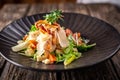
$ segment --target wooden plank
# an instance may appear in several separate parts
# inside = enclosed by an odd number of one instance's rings
[[[27,4],[19,5],[15,5],[9,4],[7,5],[6,5],[1,9],[0,14],[1,18],[0,19],[0,30],[2,30],[2,28],[6,26],[6,25],[10,23],[14,20],[21,18],[23,16],[24,16],[26,10],[28,6]],[[3,25],[3,23],[4,23],[4,24]]]
[[[49,80],[47,79],[52,80],[77,80],[75,79],[80,80],[119,80],[119,77],[114,70],[113,65],[113,63],[117,63],[116,64],[119,68],[119,61],[111,63],[111,62],[112,61],[108,60],[104,62],[88,68],[73,71],[59,72],[39,72],[23,69],[13,65],[8,62],[6,64],[2,74],[0,80]],[[27,14],[23,12],[23,14],[22,16],[35,14],[38,13],[48,12],[54,9],[61,9],[65,12],[73,12],[85,14],[97,17],[101,19],[106,20],[109,18],[104,16],[107,15],[108,15],[110,11],[113,12],[111,11],[117,12],[115,11],[113,6],[109,5],[92,5],[72,4],[63,4],[55,5],[57,4],[52,5],[50,4],[46,6],[47,5],[41,4],[37,4],[39,5],[31,5],[29,10]],[[102,7],[106,8],[105,11],[98,11],[103,9],[102,8]],[[119,60],[119,55],[116,59],[116,56],[115,59]],[[5,11],[7,10],[2,10]],[[116,65],[115,67],[117,68]],[[112,8],[113,10],[111,10]]]
[[[69,4],[69,6],[66,6],[66,4],[60,4],[59,6],[58,4],[58,9],[62,9],[64,13],[65,12],[73,12],[85,14],[90,15],[96,17],[98,17],[100,19],[106,20],[106,15],[108,15],[110,11],[112,11],[116,12],[116,11],[115,7],[109,4],[105,5],[107,4],[102,5],[102,8],[100,4],[98,5],[91,5],[93,6],[89,5],[84,5],[81,4],[77,5],[79,4],[73,5],[75,4]],[[91,73],[93,75],[93,79],[98,79],[96,78],[98,77],[95,78],[95,73],[100,76],[99,79],[101,80],[102,78],[105,79],[113,80],[114,79],[118,80],[119,79],[115,73],[114,70],[111,65],[113,65],[109,62],[111,61],[109,61],[104,64],[107,65],[103,67],[106,68],[100,71],[103,71],[101,72],[101,76],[99,72],[96,72],[100,69],[96,67],[97,70],[95,70],[94,76],[92,72]],[[65,80],[68,80],[72,78],[74,79],[75,77],[72,76],[67,73],[66,74],[64,73],[59,73],[59,76],[61,74],[62,75],[61,78]],[[102,75],[104,71],[105,70],[106,74],[106,76],[102,76]],[[91,79],[89,78],[91,77],[90,75],[89,77],[90,72],[87,76],[89,76],[88,78],[88,79],[85,80]],[[83,79],[85,78],[81,77],[84,75],[82,75],[80,78]],[[86,76],[86,72],[84,76],[86,77]],[[32,10],[30,13],[33,12]],[[80,76],[79,74],[77,77]],[[78,73],[80,74],[79,71]],[[58,72],[57,75],[58,77]],[[75,78],[78,79],[79,79],[79,78]],[[85,7],[87,6],[87,8]],[[104,11],[103,9],[104,7]],[[93,71],[92,69],[91,71]],[[34,8],[33,9],[34,11]],[[110,66],[112,67],[109,67]]]
[[[101,5],[98,5],[96,8],[95,5],[89,5],[87,6],[91,16],[96,17],[103,20],[112,25],[118,30],[119,33],[120,31],[120,22],[119,24],[120,20],[120,16],[119,18],[120,15],[120,13],[119,15],[116,9],[115,6],[106,5],[102,5],[102,8]],[[117,79],[118,78],[119,80],[120,76],[120,62],[119,64],[120,58],[119,60],[120,54],[120,50],[112,59],[112,60],[108,63],[112,66],[110,70],[112,70],[112,74],[113,72]],[[103,9],[105,10],[102,10]]]
[[[111,68],[108,67],[111,65],[104,63],[102,63],[95,66],[90,67],[90,68],[78,70],[65,72],[58,72],[60,73],[52,72],[39,72],[27,70],[19,68],[9,63],[7,63],[5,68],[6,70],[4,71],[7,71],[2,74],[5,75],[1,77],[1,80],[48,80],[46,79],[52,80],[56,80],[60,79],[65,80],[77,80],[75,79],[82,80],[96,80],[94,79],[103,80],[119,80],[119,79],[115,77],[115,75],[110,71],[112,71]]]
[[[109,16],[107,16],[106,20],[117,29],[120,34],[120,14],[117,12],[111,11],[110,13],[109,11]],[[114,56],[113,57],[111,61],[111,63],[115,66],[113,66],[115,71],[116,71],[117,74],[120,80],[120,49],[117,54]]]
[[[114,56],[113,57],[111,62],[114,66],[114,69],[116,72],[120,80],[120,51]]]
[[[86,14],[87,16],[88,12],[86,9],[87,9],[85,5],[81,4],[75,4],[69,3],[68,5],[70,6],[66,6],[66,4],[61,4],[57,7],[60,9],[64,12],[79,13],[84,14]]]
[[[42,4],[36,5],[38,4],[33,4],[31,8],[30,7],[30,12],[26,15],[32,15],[42,13],[49,12],[53,10],[58,9],[62,10],[64,12],[71,12],[84,14],[88,14],[87,9],[86,11],[86,6],[82,4],[75,4],[69,3],[69,5],[68,3],[69,7],[66,6],[66,4],[58,4],[60,5],[56,4],[47,4],[47,8],[46,5]],[[77,8],[76,9],[76,7],[77,7]]]
[[[33,4],[30,8],[30,9],[27,15],[32,15],[42,13],[49,12],[53,10],[57,9],[57,4],[45,4],[47,5],[43,4],[38,4],[40,5],[36,4]]]
[[[4,58],[0,56],[0,76],[3,70],[4,65],[5,67],[5,59],[2,59]]]
[[[14,20],[15,20],[23,16],[24,16],[26,9],[27,11],[28,5],[27,4],[19,5],[14,5],[14,6],[10,4],[6,5],[0,10],[0,17],[1,15],[0,22],[0,30],[1,30],[8,24]],[[1,74],[5,65],[3,64],[5,64],[5,60],[0,56],[0,74]]]

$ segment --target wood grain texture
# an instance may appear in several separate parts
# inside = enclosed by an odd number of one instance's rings
[[[26,12],[27,7],[28,9],[28,4],[18,5],[12,6],[14,5],[9,4],[7,5],[5,5],[0,11],[0,17],[1,15],[0,22],[0,31],[8,24],[12,22],[12,21],[20,18],[23,17]],[[0,74],[1,74],[5,65],[6,61],[0,56]]]
[[[101,5],[98,5],[96,8],[95,5],[91,5],[91,7],[89,6],[87,6],[91,16],[96,17],[105,21],[114,26],[118,31],[120,34],[120,23],[119,25],[120,16],[119,18],[120,15],[114,6],[109,5],[105,6],[107,5],[102,5],[102,8]],[[120,51],[112,58],[111,63],[112,65],[113,63],[113,68],[115,72],[115,73],[120,80],[120,65],[118,57],[119,59],[120,57]]]
[[[8,62],[4,62],[6,61],[4,59],[0,57],[0,69],[1,75],[0,80],[77,80],[75,79],[80,80],[119,80],[120,78],[120,50],[112,59],[108,60],[94,66],[83,69],[73,71],[61,72],[39,72],[23,69],[16,66]],[[64,11],[62,12],[71,12],[80,13],[93,16],[103,20],[111,24],[112,25],[120,32],[120,16],[116,9],[113,5],[107,4],[88,5],[80,4],[58,4],[60,5],[54,4],[48,4],[50,5],[41,4],[27,5],[23,5],[19,4],[21,5],[8,5],[4,6],[0,12],[0,16],[2,16],[2,18],[0,18],[0,29],[1,29],[6,25],[12,21],[19,18],[23,16],[36,14],[39,13],[48,12],[55,9],[60,9]]]

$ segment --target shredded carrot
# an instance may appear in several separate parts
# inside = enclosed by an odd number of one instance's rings
[[[34,49],[35,49],[37,45],[37,41],[33,40],[28,41],[30,42],[30,47]]]
[[[49,59],[51,63],[52,63],[56,61],[56,56],[50,53],[49,54]]]
[[[48,43],[45,48],[46,50],[50,50],[51,46],[49,43]]]
[[[48,52],[50,51],[45,50],[44,55],[47,59],[48,58],[50,53]]]
[[[47,31],[44,27],[44,26],[41,25],[40,29],[39,27],[40,32],[45,33],[47,33]]]
[[[35,40],[30,40],[30,43],[32,43],[36,45],[37,43],[37,41]]]
[[[71,34],[73,34],[73,32],[69,29],[67,28],[65,31],[67,36]]]
[[[81,34],[80,36],[80,33],[75,33],[72,35],[75,39],[77,35],[78,38],[80,38]]]
[[[49,24],[46,20],[40,20],[36,22],[35,25],[37,29],[38,27],[38,29],[45,26],[46,28],[46,30],[51,28],[55,28],[56,29],[60,27],[61,26],[57,23],[51,24],[53,25]]]
[[[78,37],[78,38],[82,35],[80,33],[77,33]]]
[[[35,23],[36,28],[42,27],[41,26],[41,24],[45,24],[48,23],[44,20],[40,20],[36,22]]]
[[[55,23],[53,24],[54,28],[60,28],[60,25],[57,23]]]

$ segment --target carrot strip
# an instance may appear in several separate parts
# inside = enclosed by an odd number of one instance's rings
[[[30,42],[30,47],[34,49],[35,49],[37,45],[37,41],[33,40],[28,41]]]
[[[55,62],[56,60],[56,56],[52,54],[49,54],[49,59],[51,63]]]
[[[69,29],[67,28],[65,31],[67,36],[70,36],[68,35],[73,34],[73,32]]]

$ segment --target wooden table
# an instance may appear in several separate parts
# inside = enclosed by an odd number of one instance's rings
[[[40,72],[23,69],[16,66],[10,63],[4,59],[0,56],[0,80],[120,80],[120,51],[118,51],[118,53],[112,57],[112,58],[105,61],[96,65],[83,69],[73,71],[59,72]],[[48,12],[55,9],[60,9],[64,11],[62,12],[72,12],[84,14],[93,16],[103,20],[111,24],[112,25],[120,32],[120,16],[119,12],[114,5],[108,4],[92,4],[94,5],[88,4],[87,5],[81,4],[35,4],[31,5],[27,4],[6,4],[0,11],[0,29],[1,31],[3,27],[13,21],[17,19],[28,15],[32,15],[38,13]]]

